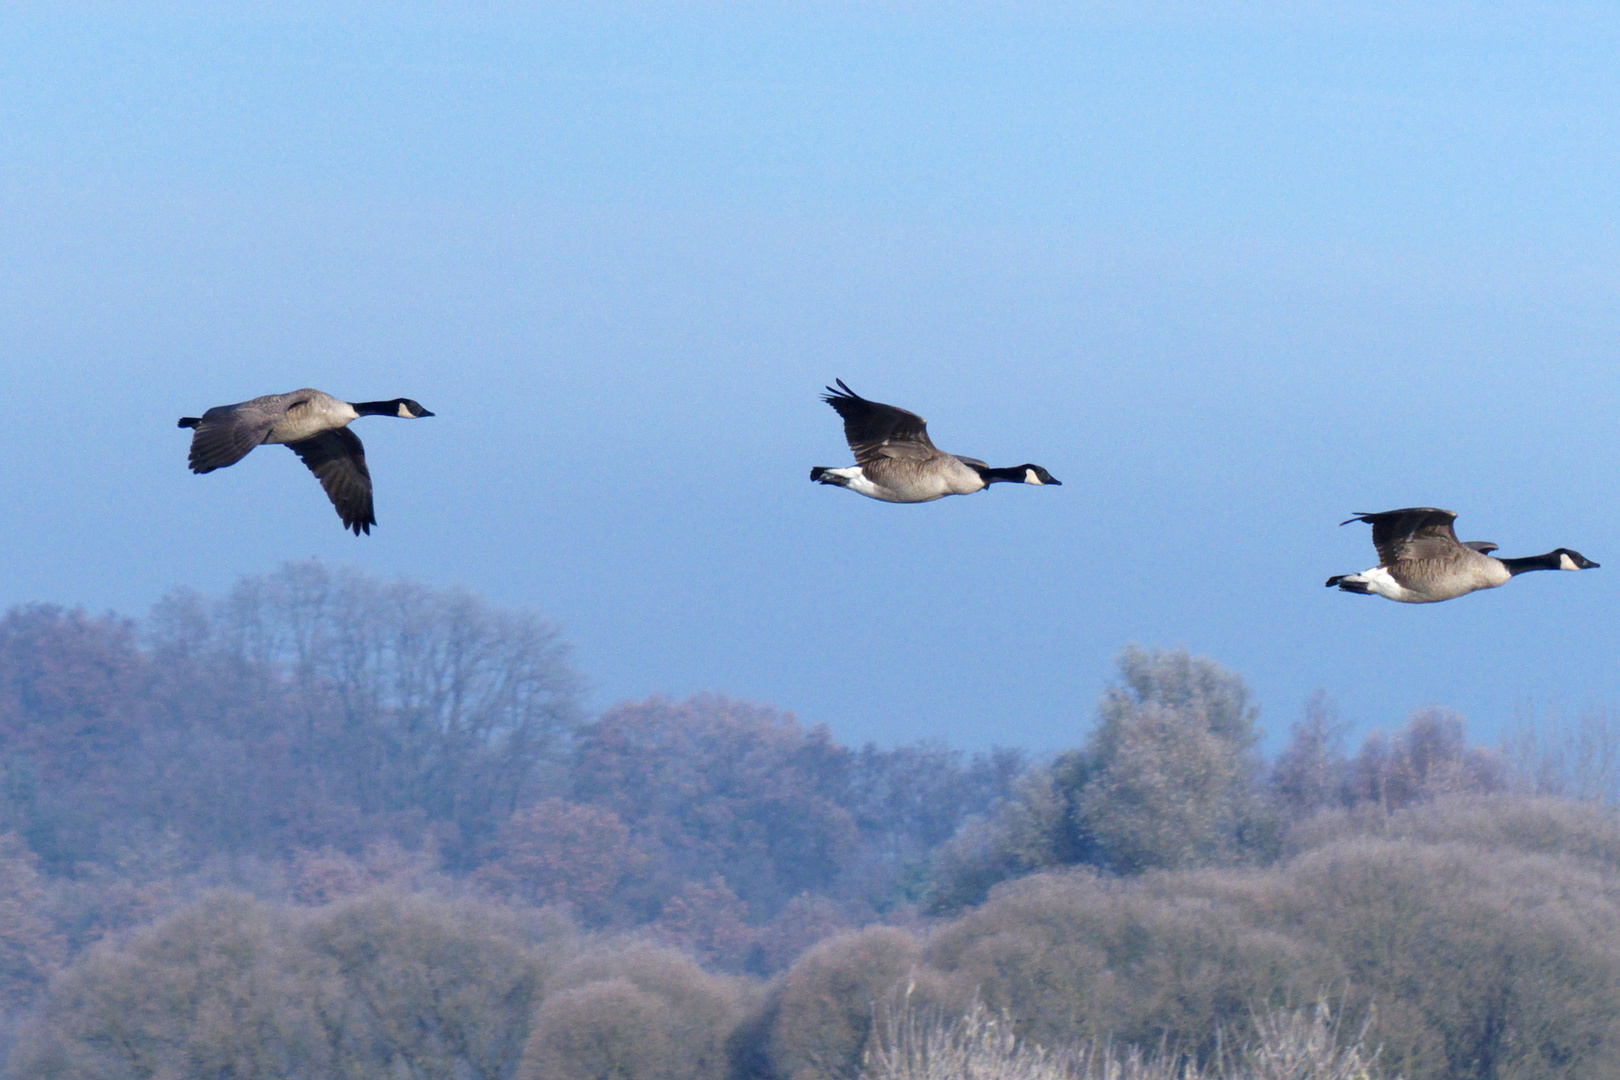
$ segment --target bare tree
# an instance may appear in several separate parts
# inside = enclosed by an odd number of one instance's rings
[[[1271,790],[1273,799],[1292,820],[1301,820],[1320,810],[1344,803],[1349,796],[1348,766],[1343,747],[1344,724],[1323,691],[1317,690],[1308,700],[1301,720],[1292,725],[1290,741],[1280,753],[1271,771]]]
[[[1515,710],[1513,727],[1503,742],[1502,753],[1511,770],[1515,790],[1609,804],[1620,802],[1620,720],[1602,705],[1585,709],[1571,722],[1550,708],[1540,717],[1528,701]]]
[[[470,852],[547,780],[546,769],[558,763],[579,720],[580,680],[570,667],[556,628],[532,614],[492,608],[465,591],[435,589],[408,581],[386,582],[353,569],[333,569],[314,561],[286,565],[270,575],[244,578],[225,599],[209,607],[195,597],[174,596],[154,614],[156,649],[196,657],[193,712],[192,726],[209,732],[249,724],[240,734],[287,750],[304,798],[351,805],[362,815],[410,815],[451,829],[451,854]],[[214,705],[238,715],[235,725],[213,723]],[[259,707],[238,701],[244,685],[259,699]]]
[[[1369,736],[1350,767],[1350,802],[1375,803],[1389,811],[1447,794],[1488,793],[1506,788],[1505,763],[1495,753],[1467,744],[1463,718],[1453,712],[1435,707],[1414,711],[1405,726],[1391,739],[1376,732]]]

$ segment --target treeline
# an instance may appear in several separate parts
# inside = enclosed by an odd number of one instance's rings
[[[0,619],[0,1002],[14,1076],[480,1076],[823,1080],[899,1074],[896,1034],[926,1014],[940,1032],[1005,1032],[998,1055],[1089,1076],[1102,1048],[1148,1047],[1164,1073],[1258,1060],[1279,1015],[1319,1042],[1318,1059],[1410,1079],[1607,1076],[1620,1043],[1620,827],[1613,818],[1618,732],[1597,712],[1570,730],[1528,718],[1505,751],[1469,746],[1460,717],[1431,709],[1349,751],[1328,703],[1314,699],[1273,761],[1258,753],[1257,712],[1240,677],[1188,653],[1127,650],[1090,731],[1074,750],[1034,763],[1009,750],[968,757],[937,745],[852,749],[771,709],[715,698],[642,702],[583,717],[577,677],[552,626],[460,594],[303,564],[244,581],[220,600],[177,592],[141,623],[37,605]],[[1346,1023],[1330,1031],[1298,1010],[1327,996]]]
[[[468,594],[393,583],[309,562],[245,580],[218,602],[185,591],[165,598],[143,624],[40,605],[13,610],[0,620],[0,829],[19,838],[47,878],[70,885],[73,900],[60,925],[70,949],[150,916],[174,890],[227,883],[302,900],[331,899],[370,884],[436,875],[524,905],[561,904],[588,929],[649,925],[725,968],[770,972],[819,936],[914,906],[925,889],[933,851],[967,820],[1004,800],[1027,764],[1016,750],[966,756],[937,744],[851,749],[775,710],[712,697],[625,705],[588,720],[579,710],[579,681],[553,628],[531,616],[494,609]]]

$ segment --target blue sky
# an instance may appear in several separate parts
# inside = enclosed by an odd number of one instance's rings
[[[448,586],[543,612],[564,626],[597,704],[706,689],[781,705],[847,739],[1055,748],[1081,740],[1122,645],[1188,646],[1244,673],[1276,733],[1321,686],[1357,728],[1390,727],[1424,704],[1456,707],[1490,741],[1525,702],[1567,714],[1620,700],[1614,613],[1620,582],[1615,353],[1620,321],[1620,16],[1602,9],[1371,4],[1345,15],[1326,5],[609,5],[585,15],[562,6],[246,5],[225,19],[207,5],[0,5],[0,393],[1,605],[38,600],[138,613],[175,584],[220,592],[239,576],[309,556]],[[307,384],[356,400],[411,395],[439,415],[421,423],[362,420],[381,524],[369,539],[348,536],[297,459],[272,447],[207,478],[188,474],[178,415]],[[815,397],[832,378],[925,415],[940,446],[998,463],[1041,462],[1065,483],[899,508],[808,483],[808,466],[849,462],[836,416]],[[1459,533],[1522,555],[1568,545],[1607,565],[1592,574],[1539,574],[1443,605],[1416,608],[1324,590],[1323,579],[1376,562],[1365,526],[1336,527],[1349,513],[1417,504],[1458,510]]]

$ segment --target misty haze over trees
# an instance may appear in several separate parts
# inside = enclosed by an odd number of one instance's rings
[[[1203,657],[1130,647],[1075,748],[1038,762],[1008,748],[970,755],[935,744],[851,748],[775,709],[714,696],[623,704],[592,718],[556,628],[463,594],[303,562],[245,580],[220,599],[178,590],[139,622],[37,604],[0,618],[0,998],[10,1075],[36,1077],[342,1077],[900,1078],[924,1055],[990,1053],[1005,1076],[1086,1075],[1111,1048],[1142,1047],[1159,1062],[1264,1073],[1262,1050],[1294,1038],[1348,1077],[1606,1077],[1620,1049],[1620,727],[1596,710],[1567,725],[1527,715],[1503,748],[1470,746],[1460,716],[1430,708],[1350,749],[1329,701],[1311,700],[1274,761],[1260,755],[1257,711],[1240,676]]]

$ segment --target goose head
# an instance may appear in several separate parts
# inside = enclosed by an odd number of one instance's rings
[[[1023,470],[1022,482],[1028,484],[1062,486],[1061,482],[1055,478],[1042,466],[1027,463],[1015,468]]]
[[[1577,552],[1566,548],[1558,548],[1551,553],[1558,556],[1558,569],[1569,571],[1597,568],[1601,565],[1588,559]]]

